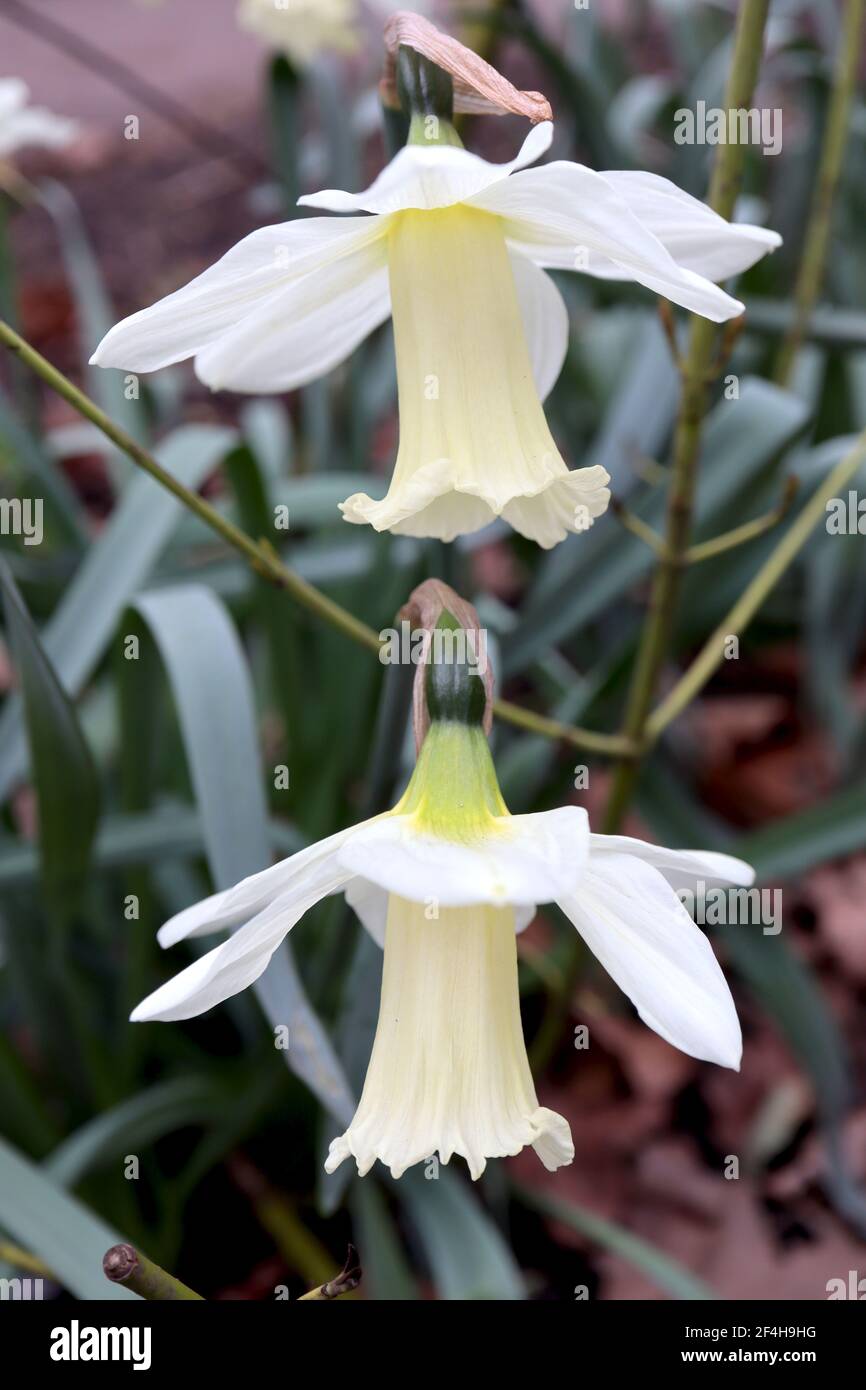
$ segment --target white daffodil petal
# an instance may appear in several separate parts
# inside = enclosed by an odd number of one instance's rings
[[[539,398],[544,400],[558,379],[567,353],[569,334],[569,319],[567,307],[560,292],[549,276],[528,258],[512,250],[510,260],[534,378]]]
[[[692,1056],[739,1070],[742,1047],[740,1028],[730,991],[706,936],[697,927],[661,874],[648,864],[628,855],[612,853],[602,856],[591,855],[590,864],[575,893],[559,900],[559,904],[606,970],[634,1004],[645,1023],[674,1046]]]
[[[4,121],[17,111],[24,107],[29,97],[29,87],[22,79],[15,77],[0,79],[0,121]]]
[[[158,943],[164,948],[168,948],[183,940],[210,934],[226,928],[239,925],[250,913],[226,910],[226,904],[234,890],[227,890],[210,895],[176,914],[160,927],[157,934]]]
[[[500,215],[510,247],[543,266],[593,273],[593,256],[616,263],[633,279],[676,303],[715,321],[722,321],[742,312],[742,304],[691,270],[679,266],[661,242],[634,214],[622,194],[600,175],[582,165],[558,162],[537,169],[526,170],[473,196],[470,204]]]
[[[201,936],[246,922],[270,903],[292,891],[301,893],[319,872],[320,863],[328,860],[346,837],[354,832],[357,827],[351,826],[305,848],[265,870],[244,879],[229,889],[210,896],[175,915],[159,929],[158,938],[161,947],[167,948],[184,939]]]
[[[339,506],[346,522],[370,524],[377,530],[418,537],[434,537],[450,543],[458,536],[478,531],[501,515],[513,528],[547,550],[565,538],[567,532],[581,533],[606,510],[610,497],[608,472],[600,466],[561,472],[532,491],[508,498],[485,494],[478,495],[464,471],[458,471],[451,459],[443,458],[423,466],[401,480],[394,479],[384,499],[374,499],[363,493],[354,494]]]
[[[755,225],[728,222],[705,204],[682,190],[669,180],[647,171],[604,171],[602,177],[623,196],[634,214],[664,245],[679,265],[712,281],[720,282],[747,269],[763,256],[779,247],[783,241],[778,233]]]
[[[388,815],[358,828],[339,848],[337,858],[349,870],[408,900],[454,906],[478,904],[529,904],[552,900],[575,889],[586,861],[589,835],[585,810],[568,805],[549,812],[492,819],[491,831],[462,844],[421,830],[414,815]]]
[[[569,1124],[563,1117],[547,1108],[541,1106],[531,1117],[532,1123],[537,1132],[536,1136],[532,1141],[532,1146],[547,1171],[556,1171],[559,1167],[570,1164],[574,1158],[574,1145]]]
[[[610,500],[609,475],[599,464],[588,468],[575,469],[550,482],[536,493],[513,498],[502,510],[501,515],[515,530],[546,550],[558,544],[570,533],[583,533],[606,509]]]
[[[351,879],[347,884],[344,891],[345,901],[350,906],[372,938],[380,948],[384,948],[389,896],[388,892],[377,884],[358,876]]]
[[[196,375],[214,390],[223,389],[252,393],[288,391],[324,375],[341,362],[390,315],[390,300],[384,240],[380,239],[308,274],[272,295],[195,357]]]
[[[536,916],[537,910],[537,904],[521,904],[515,906],[515,930],[518,935],[525,931],[530,925]]]
[[[598,862],[600,856],[611,854],[635,856],[658,870],[675,891],[686,889],[694,892],[699,882],[713,888],[730,884],[748,887],[755,881],[755,871],[748,863],[732,856],[716,852],[699,850],[673,850],[626,836],[590,834],[590,850],[594,862]]]
[[[41,147],[49,149],[59,149],[71,143],[79,134],[80,126],[78,122],[55,114],[44,108],[32,107],[15,111],[6,118],[0,117],[0,157],[7,157],[19,149],[27,147]]]
[[[423,906],[392,896],[389,906],[379,1018],[370,1062],[359,1106],[346,1133],[333,1141],[325,1166],[328,1173],[352,1155],[362,1176],[379,1158],[398,1179],[407,1168],[437,1153],[446,1165],[455,1153],[465,1157],[473,1180],[482,1175],[488,1158],[513,1155],[531,1143],[548,1169],[572,1161],[574,1151],[567,1121],[538,1104],[522,1034],[512,911],[488,907],[444,909],[436,920],[429,920]]]
[[[384,947],[390,893],[377,884],[358,876],[347,884],[344,892],[345,900],[356,914],[364,927],[379,947]],[[517,905],[514,909],[516,935],[528,929],[537,912],[537,905]]]
[[[200,353],[299,277],[311,272],[320,272],[343,256],[354,254],[380,235],[383,227],[369,218],[349,219],[305,219],[263,228],[251,233],[195,279],[153,305],[121,321],[110,330],[91,357],[92,364],[138,372],[155,370]]]
[[[515,159],[499,166],[459,147],[432,145],[427,146],[409,145],[402,148],[365,191],[355,194],[337,190],[326,190],[300,197],[299,204],[336,212],[364,211],[377,214],[388,214],[408,209],[430,210],[459,203],[539,159],[549,147],[553,136],[553,123],[543,122],[531,129]]]
[[[253,983],[265,970],[274,952],[291,929],[309,909],[324,897],[342,887],[349,876],[331,854],[309,865],[306,873],[223,943],[196,961],[156,990],[134,1009],[130,1021],[175,1021],[199,1015]]]

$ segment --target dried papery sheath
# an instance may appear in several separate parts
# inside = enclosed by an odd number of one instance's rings
[[[415,588],[397,618],[410,622],[413,629],[423,631],[430,636],[427,645],[427,660],[434,649],[433,637],[444,611],[454,619],[454,628],[447,627],[444,631],[455,636],[449,645],[449,652],[458,654],[461,641],[470,663],[474,663],[485,694],[481,725],[488,736],[492,726],[492,710],[494,675],[488,658],[486,632],[481,626],[475,608],[441,580],[430,579]],[[417,753],[420,749],[430,724],[427,695],[427,661],[417,666],[413,686],[413,723]]]
[[[398,11],[387,20],[384,29],[386,52],[385,74],[380,85],[380,94],[386,105],[395,106],[400,104],[397,76],[397,54],[401,46],[409,47],[451,76],[454,89],[454,110],[468,113],[502,115],[511,113],[524,116],[534,124],[552,119],[551,105],[542,93],[518,90],[496,69],[473,51],[440,30],[422,16],[410,11]]]

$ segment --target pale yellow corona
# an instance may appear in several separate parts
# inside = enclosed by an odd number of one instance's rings
[[[255,231],[184,288],[116,325],[98,346],[92,361],[134,372],[150,371],[193,356],[199,378],[214,389],[285,392],[327,374],[393,313],[399,396],[400,447],[390,487],[382,501],[358,491],[341,504],[345,520],[403,534],[452,540],[499,518],[545,548],[588,529],[609,505],[608,474],[599,464],[581,468],[581,459],[562,460],[540,405],[558,378],[569,347],[569,311],[549,270],[639,282],[653,293],[717,322],[742,314],[743,304],[713,283],[738,274],[780,243],[777,233],[747,224],[731,224],[663,178],[633,170],[602,173],[560,160],[530,169],[554,139],[550,121],[532,128],[516,158],[497,166],[464,149],[448,121],[415,117],[406,145],[362,193],[329,189],[303,196],[299,202],[340,216],[302,219]]]
[[[722,854],[664,849],[631,839],[590,834],[585,811],[575,806],[513,817],[502,800],[485,733],[452,712],[433,717],[407,789],[392,811],[346,829],[222,893],[191,906],[163,926],[158,937],[164,946],[220,928],[235,928],[230,938],[161,986],[135,1009],[132,1019],[173,1021],[201,1013],[258,979],[288,931],[319,899],[339,891],[385,954],[378,1024],[361,1099],[348,1128],[329,1146],[328,1171],[352,1157],[363,1175],[379,1160],[397,1177],[415,1163],[461,1155],[476,1179],[490,1158],[506,1157],[530,1145],[550,1171],[573,1160],[574,1149],[567,1119],[538,1103],[520,1023],[516,938],[544,901],[556,901],[647,1023],[688,1054],[737,1068],[742,1039],[733,1001],[713,951],[676,894],[683,886],[752,882],[750,866]]]
[[[478,209],[458,205],[430,212],[411,210],[394,215],[389,232],[388,258],[399,395],[399,451],[387,497],[378,502],[358,493],[341,505],[345,519],[415,536],[434,536],[448,542],[501,516],[515,529],[547,548],[572,531],[586,530],[607,505],[609,497],[603,469],[569,471],[551,435],[538,394],[501,219]]]
[[[355,26],[358,17],[356,0],[238,0],[237,19],[239,26],[255,34],[272,48],[285,54],[298,67],[307,67],[323,52],[354,52],[358,46],[358,35]]]
[[[434,910],[424,905],[391,895],[388,911],[379,1021],[361,1101],[349,1130],[332,1143],[326,1165],[329,1172],[352,1155],[362,1176],[379,1159],[397,1177],[414,1164],[436,1155],[446,1164],[455,1153],[464,1157],[474,1180],[482,1174],[487,1158],[511,1156],[531,1144],[549,1170],[571,1161],[574,1153],[569,1125],[560,1115],[539,1106],[526,1053],[519,1004],[514,909],[483,906]]]

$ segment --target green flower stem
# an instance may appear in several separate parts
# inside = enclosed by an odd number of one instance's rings
[[[647,721],[646,731],[649,742],[654,741],[661,733],[687,706],[699,692],[724,658],[726,638],[741,634],[823,517],[828,499],[841,494],[866,460],[866,430],[848,454],[829,472],[825,481],[813,494],[770,556],[708,640],[695,660]]]
[[[103,1269],[107,1279],[131,1290],[147,1301],[204,1301],[201,1296],[128,1244],[119,1244],[110,1248],[103,1258]]]
[[[146,450],[110,418],[87,396],[44,358],[5,322],[0,321],[0,340],[76,410],[95,425],[138,466],[148,473],[229,544],[242,553],[263,577],[286,589],[301,603],[359,643],[377,651],[379,647],[378,635],[281,563],[275,552],[266,542],[257,542],[220,513],[205,500],[185,487]]]
[[[10,1242],[0,1239],[0,1262],[9,1264],[34,1276],[52,1280],[57,1278],[48,1266],[38,1257]]]
[[[450,75],[417,51],[407,45],[400,45],[397,54],[397,85],[402,107],[410,118],[408,144],[423,145],[433,144],[462,147],[462,143],[453,123],[454,114],[453,85]]]
[[[828,248],[834,199],[841,171],[849,124],[851,106],[857,83],[858,64],[860,60],[865,0],[847,0],[824,136],[818,167],[819,173],[808,221],[802,257],[793,296],[794,315],[779,350],[775,365],[774,378],[781,386],[788,383],[797,355],[808,330],[810,318],[822,287]]]
[[[719,367],[716,351],[718,325],[692,314],[687,349],[682,365],[682,393],[673,446],[672,480],[667,505],[665,545],[654,579],[648,615],[643,629],[626,706],[623,733],[631,745],[642,745],[658,676],[668,650],[675,619],[683,562],[689,543],[698,460],[709,384]],[[759,71],[769,0],[742,0],[737,17],[733,56],[723,104],[726,110],[749,108]],[[747,147],[736,142],[717,146],[707,201],[712,209],[726,219],[731,219],[742,180]],[[620,761],[614,773],[603,829],[612,833],[619,827],[633,796],[640,773],[640,757]]]
[[[699,563],[727,552],[758,537],[779,524],[789,511],[798,490],[798,480],[791,475],[787,481],[780,503],[767,513],[706,541],[692,546],[685,553],[685,563],[690,565]]]
[[[154,457],[113,421],[83,392],[54,367],[6,323],[0,320],[0,342],[84,417],[95,425],[138,466],[148,473],[203,522],[243,555],[258,574],[290,594],[295,601],[354,641],[378,654],[381,644],[377,633],[284,564],[267,540],[256,541],[202,498],[187,488],[162,467]],[[499,699],[493,706],[495,715],[505,721],[544,736],[604,755],[627,757],[632,749],[630,742],[621,736],[601,733],[562,723]]]
[[[649,747],[647,725],[659,673],[668,650],[676,614],[680,580],[689,546],[696,475],[709,384],[721,366],[717,325],[692,314],[686,353],[681,359],[672,343],[683,386],[675,434],[664,538],[643,536],[659,553],[647,618],[643,628],[626,704],[623,735],[632,751],[616,763],[602,829],[608,833],[616,833],[630,804],[640,775],[643,751]],[[742,0],[737,17],[733,54],[723,105],[727,110],[749,107],[759,71],[769,0]],[[575,935],[563,965],[561,991],[551,999],[532,1047],[532,1068],[543,1071],[561,1043],[583,961],[581,942]],[[730,220],[742,180],[746,147],[732,143],[717,146],[707,201],[714,211]],[[722,343],[732,343],[729,330]],[[669,315],[663,305],[663,323]],[[672,324],[665,324],[672,339]]]

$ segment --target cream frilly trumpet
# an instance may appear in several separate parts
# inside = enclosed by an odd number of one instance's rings
[[[749,224],[730,224],[664,178],[634,171],[598,172],[564,160],[528,169],[548,149],[554,133],[550,121],[532,128],[515,160],[495,165],[452,143],[444,121],[436,142],[408,143],[362,194],[328,190],[299,199],[307,206],[351,216],[303,219],[255,231],[185,287],[114,326],[91,358],[98,365],[144,373],[193,356],[198,377],[212,388],[261,393],[287,391],[329,372],[393,313],[400,413],[400,445],[389,492],[380,502],[358,492],[341,505],[346,520],[409,535],[454,539],[499,517],[545,548],[589,527],[608,504],[607,475],[601,466],[569,471],[549,431],[541,403],[561,372],[570,330],[566,305],[546,270],[579,271],[605,279],[632,280],[686,308],[718,322],[740,314],[744,306],[713,284],[747,268],[781,241],[777,233]]]
[[[753,871],[739,860],[715,853],[668,850],[633,839],[590,834],[585,811],[572,805],[538,814],[510,816],[502,800],[484,733],[480,727],[433,717],[408,789],[392,811],[343,831],[180,913],[160,929],[162,946],[223,928],[235,929],[229,938],[156,990],[131,1015],[135,1021],[184,1019],[207,1010],[257,980],[283,938],[310,908],[329,893],[341,892],[385,951],[379,1021],[362,1097],[348,1130],[332,1142],[326,1166],[330,1171],[351,1155],[363,1175],[378,1158],[397,1176],[437,1151],[443,1162],[460,1153],[477,1179],[489,1158],[511,1155],[530,1143],[549,1170],[570,1162],[574,1153],[568,1121],[538,1103],[522,1034],[517,977],[516,936],[541,902],[556,901],[647,1023],[671,1044],[694,1056],[737,1069],[741,1050],[740,1028],[729,989],[708,941],[685,910],[675,890],[702,882],[750,884]]]

